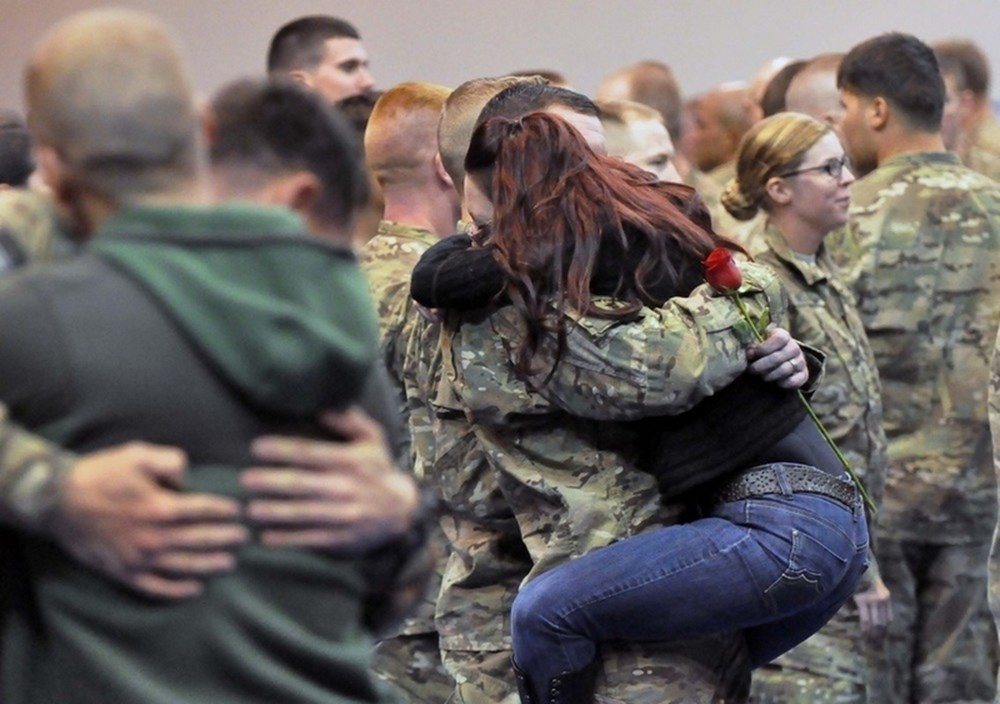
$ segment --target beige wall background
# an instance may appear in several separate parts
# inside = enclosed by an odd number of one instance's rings
[[[469,78],[525,69],[552,68],[563,71],[579,91],[592,93],[603,75],[619,66],[650,57],[672,65],[686,95],[693,95],[723,81],[748,80],[763,63],[775,56],[803,58],[824,52],[845,50],[857,42],[884,31],[897,30],[913,33],[926,41],[955,36],[970,37],[988,52],[995,75],[1000,71],[1000,0],[616,0],[315,0],[120,0],[117,4],[156,13],[176,32],[186,51],[197,88],[206,95],[234,78],[262,73],[267,43],[275,29],[287,20],[303,14],[326,13],[344,17],[359,27],[372,59],[372,69],[381,88],[406,80],[426,80],[453,86]],[[44,30],[66,14],[107,4],[96,0],[0,0],[0,105],[21,108],[21,77],[26,56]],[[991,89],[995,99],[1000,96],[996,78]]]

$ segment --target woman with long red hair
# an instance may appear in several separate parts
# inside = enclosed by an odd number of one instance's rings
[[[866,565],[867,527],[857,489],[809,418],[795,393],[745,373],[723,389],[680,415],[639,420],[645,444],[639,466],[655,476],[666,499],[686,501],[696,519],[642,533],[559,565],[526,582],[512,607],[514,656],[525,702],[589,702],[585,689],[602,641],[664,641],[739,630],[745,635],[753,665],[762,665],[811,635],[847,600]],[[490,303],[515,310],[521,334],[504,339],[514,372],[526,389],[551,399],[565,398],[553,385],[566,336],[568,313],[629,324],[644,306],[658,307],[671,297],[686,295],[705,281],[701,262],[719,247],[740,253],[740,247],[715,234],[700,202],[687,186],[660,183],[645,172],[590,150],[578,133],[557,117],[537,112],[517,120],[490,118],[476,129],[466,160],[466,207],[484,230],[483,248],[470,254],[469,280],[448,283],[464,293],[467,308]],[[574,408],[564,408],[566,425],[575,423]],[[767,275],[746,263],[747,274]]]

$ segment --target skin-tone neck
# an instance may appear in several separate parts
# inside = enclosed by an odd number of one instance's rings
[[[937,152],[946,151],[940,132],[928,132],[916,130],[906,125],[895,123],[887,126],[878,141],[876,151],[879,165],[891,157],[899,154],[913,152]]]
[[[914,152],[931,152],[946,151],[940,131],[929,131],[912,126],[903,115],[897,113],[891,105],[883,97],[878,97],[873,100],[871,123],[876,132],[875,150],[878,164],[898,154]]]
[[[196,167],[188,174],[178,174],[172,182],[155,193],[132,196],[126,205],[86,188],[76,185],[72,170],[59,156],[57,150],[47,145],[40,145],[37,149],[38,168],[42,179],[68,217],[78,236],[86,240],[103,226],[106,221],[123,207],[141,205],[165,205],[188,206],[204,205],[211,202],[211,193],[206,175],[201,167]]]
[[[261,205],[285,208],[299,215],[305,224],[309,234],[340,246],[350,246],[354,223],[339,224],[332,223],[320,216],[315,206],[322,187],[316,176],[306,170],[265,173],[250,166],[237,164],[225,166],[216,164],[209,170],[213,202],[242,201]]]
[[[815,255],[819,249],[827,232],[819,232],[815,227],[801,219],[792,209],[774,205],[768,215],[792,250],[797,253],[807,255]]]
[[[61,204],[70,212],[76,222],[77,230],[84,239],[88,239],[103,226],[106,221],[125,206],[111,202],[102,196],[88,192],[80,192],[67,200],[61,200]],[[155,194],[136,197],[129,201],[129,206],[175,206],[182,207],[207,205],[212,202],[203,178],[192,178],[191,180],[172,189]]]
[[[460,212],[455,195],[442,189],[425,189],[417,187],[393,186],[384,189],[385,206],[383,219],[406,225],[427,230],[441,238],[454,234],[456,225]]]

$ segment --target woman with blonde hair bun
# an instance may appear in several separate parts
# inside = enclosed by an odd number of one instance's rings
[[[882,425],[881,391],[874,359],[850,293],[839,278],[823,244],[826,236],[847,224],[850,200],[849,187],[854,179],[838,138],[828,125],[803,114],[780,113],[758,123],[745,135],[738,150],[736,175],[724,192],[722,203],[735,218],[746,220],[763,210],[767,217],[751,241],[754,259],[773,268],[789,293],[788,329],[797,340],[827,353],[824,381],[810,399],[815,410],[878,504],[882,497],[887,462],[886,441]],[[833,691],[855,697],[844,701],[875,701],[879,698],[865,692],[866,672],[863,637],[881,636],[890,617],[889,594],[872,559],[872,568],[853,595],[828,626],[773,664],[754,673],[754,697],[767,701],[794,686],[805,699],[811,691]],[[793,669],[794,677],[781,676],[783,665]],[[831,663],[828,673],[814,665],[821,662]],[[844,670],[851,670],[852,677],[843,677]]]

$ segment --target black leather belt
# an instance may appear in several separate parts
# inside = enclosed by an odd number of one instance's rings
[[[714,494],[716,503],[732,502],[767,494],[785,494],[786,490],[817,494],[836,500],[853,509],[860,503],[860,495],[854,484],[850,480],[837,477],[811,466],[788,463],[774,463],[766,465],[750,468],[724,485]],[[785,481],[781,481],[782,474]]]

